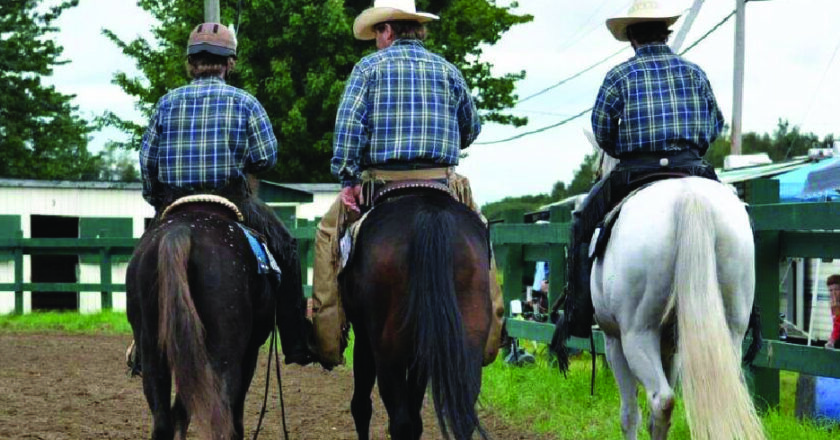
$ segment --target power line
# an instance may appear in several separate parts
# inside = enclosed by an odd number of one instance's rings
[[[582,116],[591,111],[594,107],[590,107],[570,117],[553,124],[506,138],[498,140],[485,142],[476,142],[475,145],[487,145],[507,142],[521,138],[529,135],[538,133],[564,125]],[[728,20],[736,14],[734,10],[703,35],[695,41],[678,55],[684,54],[696,46],[724,24]],[[517,104],[533,97],[557,86],[591,69],[594,65],[564,80],[557,84],[535,94],[518,101]],[[603,63],[607,59],[604,59],[597,64]],[[617,55],[613,53],[610,57]]]
[[[516,104],[517,105],[545,93],[578,77],[600,65],[624,51],[629,47],[625,46],[613,53],[592,65],[579,72],[556,83],[539,91],[517,101]]]
[[[689,51],[715,31],[728,21],[731,17],[735,15],[736,11],[734,9],[730,14],[725,17],[708,31],[702,36],[696,40],[689,46],[685,49],[678,54],[682,55]]]
[[[818,84],[813,93],[807,108],[805,115],[802,120],[803,124],[807,120],[810,115],[812,109],[818,93],[821,88],[838,52],[838,49],[840,49],[840,40],[838,40],[831,57],[824,71]]]
[[[475,145],[486,145],[493,144],[502,143],[514,140],[529,135],[534,134],[548,130],[565,124],[584,115],[592,110],[592,107],[585,110],[554,124],[547,126],[534,130],[527,132],[521,133],[517,135],[504,139],[494,141],[484,142],[476,142]]]

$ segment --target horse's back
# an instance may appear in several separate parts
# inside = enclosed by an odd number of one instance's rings
[[[190,292],[209,339],[220,341],[229,338],[237,338],[226,345],[246,347],[250,332],[226,332],[225,327],[237,323],[248,323],[256,321],[270,321],[273,310],[270,306],[270,295],[265,277],[258,274],[256,262],[247,239],[234,220],[223,216],[200,211],[180,211],[159,222],[145,233],[129,265],[127,276],[128,295],[137,299],[144,298],[149,306],[156,306],[160,278],[159,267],[170,262],[159,260],[162,256],[161,247],[180,230],[188,237],[188,249],[187,274]],[[265,316],[256,317],[255,312]],[[219,316],[221,310],[224,314]]]
[[[345,302],[350,319],[356,325],[367,322],[370,334],[375,343],[391,345],[402,344],[396,337],[405,326],[404,315],[392,311],[404,310],[412,272],[417,270],[411,258],[412,244],[419,233],[432,226],[424,223],[429,217],[444,216],[454,227],[448,250],[451,254],[455,288],[459,308],[478,307],[490,307],[488,294],[474,295],[476,289],[488,289],[489,251],[486,228],[477,214],[447,194],[421,190],[417,194],[403,196],[379,205],[368,214],[358,234],[353,257],[343,274]],[[477,323],[476,327],[483,327],[485,323]]]
[[[680,211],[689,200],[708,212],[710,224],[704,225],[714,231],[714,257],[717,264],[719,280],[722,286],[748,285],[754,257],[754,248],[749,218],[744,206],[730,186],[712,180],[696,177],[657,181],[632,195],[622,207],[603,257],[596,261],[592,279],[593,299],[600,322],[609,323],[624,313],[636,317],[639,310],[656,316],[664,313],[672,284],[679,239]]]

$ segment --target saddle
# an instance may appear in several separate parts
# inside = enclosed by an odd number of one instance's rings
[[[622,207],[632,196],[656,182],[662,180],[688,177],[692,174],[674,171],[663,171],[661,172],[652,172],[630,182],[629,185],[629,192],[617,202],[615,202],[604,218],[596,228],[591,240],[588,252],[589,259],[593,259],[596,257],[602,257],[610,237],[612,229],[620,213]]]
[[[238,222],[244,222],[244,216],[236,205],[229,200],[221,196],[209,194],[196,194],[178,198],[164,209],[159,217],[163,219],[177,208],[192,203],[209,203],[218,204],[228,209],[235,215]]]
[[[438,180],[424,180],[412,179],[410,180],[401,180],[389,181],[379,184],[371,183],[373,186],[373,196],[370,203],[371,209],[378,203],[382,203],[392,197],[403,195],[407,192],[418,188],[436,190],[443,192],[454,197],[448,185]]]

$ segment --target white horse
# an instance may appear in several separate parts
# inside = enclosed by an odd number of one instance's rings
[[[747,212],[731,187],[708,179],[689,177],[658,181],[633,194],[622,207],[603,255],[594,261],[591,276],[591,288],[596,320],[606,336],[606,354],[618,384],[621,396],[621,426],[626,439],[635,439],[641,416],[637,401],[637,380],[645,387],[650,412],[649,429],[652,439],[666,439],[675,400],[673,387],[679,376],[692,439],[728,440],[733,439],[764,439],[763,430],[744,381],[740,363],[742,342],[749,322],[755,286],[753,237]],[[618,162],[607,157],[600,161],[603,176]]]

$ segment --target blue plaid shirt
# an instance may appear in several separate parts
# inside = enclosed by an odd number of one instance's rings
[[[723,129],[724,120],[705,73],[696,65],[674,54],[666,44],[652,44],[637,48],[635,57],[613,68],[607,75],[600,89],[592,114],[592,127],[598,143],[603,150],[615,158],[629,152],[657,152],[685,150],[689,145],[697,149],[702,156]]]
[[[334,153],[331,163],[331,172],[340,178],[345,186],[358,182],[362,169],[391,161],[432,163],[446,166],[458,164],[460,150],[469,146],[479,134],[481,126],[479,117],[463,76],[456,67],[439,56],[428,51],[419,40],[403,39],[396,41],[389,47],[366,56],[356,64],[348,80],[338,109],[334,133]]]
[[[140,163],[143,180],[143,197],[152,204],[157,181],[177,187],[197,189],[221,187],[235,177],[268,169],[276,164],[277,144],[270,121],[263,107],[252,95],[240,89],[227,85],[220,77],[194,79],[192,83],[169,92],[159,100],[157,107],[143,138],[140,154]]]

